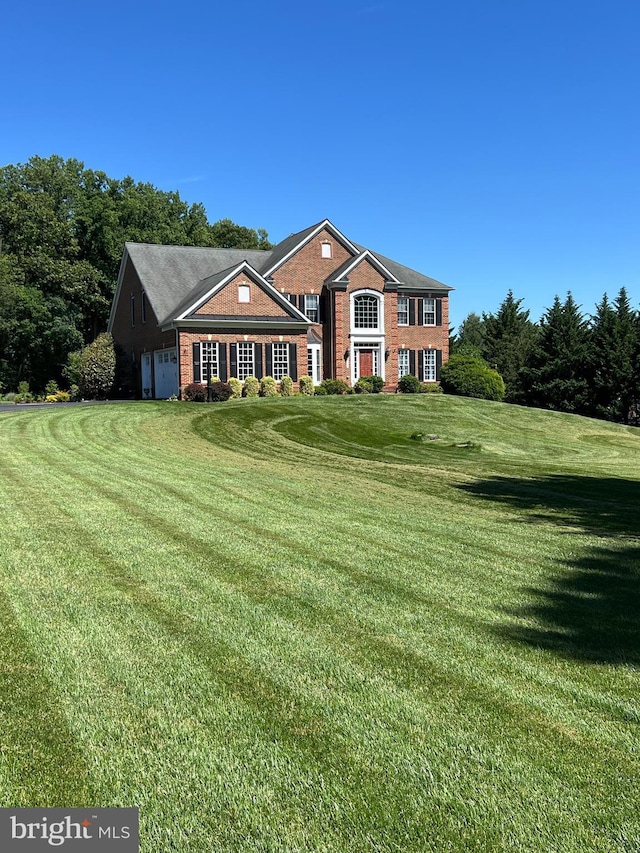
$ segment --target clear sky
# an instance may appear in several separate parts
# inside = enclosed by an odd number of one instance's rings
[[[635,308],[640,306],[640,1],[631,0],[326,0],[322,3],[185,0],[181,3],[111,0],[107,3],[32,0],[29,4],[6,3],[2,15],[0,165],[25,163],[32,155],[74,157],[114,178],[130,176],[204,205],[210,222],[227,216],[242,225],[265,228],[274,242],[327,217],[351,239],[454,287],[451,322],[457,326],[469,312],[495,312],[510,287],[536,321],[553,300],[569,291],[589,314],[606,290],[611,298],[625,285]]]

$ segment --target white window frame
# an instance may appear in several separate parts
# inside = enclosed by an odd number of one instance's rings
[[[403,296],[397,296],[397,326],[409,326],[409,297]],[[401,315],[405,315],[406,319],[401,319]],[[405,307],[401,307],[402,304]]]
[[[205,365],[210,363],[212,366],[210,377],[219,376],[219,355],[218,342],[204,341],[200,343],[200,370],[201,376],[200,380],[202,384],[206,384],[206,376]]]
[[[434,349],[428,349],[423,351],[423,381],[428,382],[436,382],[437,366],[437,351]]]
[[[251,290],[250,285],[246,284],[238,284],[238,302],[247,304],[251,302]]]
[[[315,323],[319,323],[319,294],[304,294],[304,313],[311,322]]]
[[[242,341],[237,343],[237,377],[240,381],[244,381],[249,376],[255,376],[255,348],[253,342]]]
[[[272,343],[272,377],[277,381],[281,381],[284,375],[289,375],[289,343],[279,342]]]
[[[314,385],[319,385],[322,379],[321,368],[321,344],[307,344],[307,367],[308,375],[311,376]]]
[[[398,349],[398,377],[399,379],[406,375],[410,373],[410,349]]]
[[[331,242],[324,240],[321,244],[321,258],[332,258],[332,246]]]
[[[425,297],[423,300],[423,326],[436,326],[436,299],[434,298]]]
[[[385,362],[384,355],[385,349],[384,318],[384,303],[383,294],[373,289],[354,290],[350,295],[350,346],[347,360],[350,371],[350,376],[352,384],[356,382],[358,377],[359,359],[355,349],[363,345],[369,348],[377,348],[378,355],[377,364],[377,374],[385,379]],[[355,327],[355,299],[360,296],[374,296],[378,301],[378,327],[368,329]]]

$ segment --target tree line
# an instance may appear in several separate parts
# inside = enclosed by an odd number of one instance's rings
[[[640,315],[631,306],[624,286],[612,302],[605,292],[593,315],[585,315],[569,292],[563,302],[557,295],[538,323],[530,320],[528,312],[510,290],[495,314],[469,314],[451,339],[451,354],[464,354],[479,357],[500,373],[505,383],[505,401],[530,406],[579,414],[622,423],[640,423]]]
[[[53,155],[49,158],[33,157],[25,164],[0,167],[0,393],[13,390],[26,381],[34,391],[42,391],[50,380],[60,381],[68,356],[94,340],[106,327],[125,241],[230,248],[271,249],[266,230],[244,227],[224,218],[210,225],[203,204],[188,204],[175,192],[164,192],[147,183],[136,182],[130,177],[115,180],[104,172],[85,168],[82,162]]]

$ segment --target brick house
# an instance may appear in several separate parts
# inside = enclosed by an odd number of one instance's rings
[[[316,384],[325,378],[337,378],[353,385],[360,376],[382,375],[387,390],[395,390],[399,377],[410,372],[426,382],[437,382],[441,363],[448,358],[448,295],[451,288],[350,241],[327,219],[287,238],[269,251],[172,246],[126,243],[108,327],[114,338],[133,359],[138,397],[165,398],[178,393],[181,386],[215,375],[222,379],[290,375],[295,382],[304,374],[312,376]]]

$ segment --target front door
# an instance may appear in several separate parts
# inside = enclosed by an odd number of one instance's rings
[[[374,375],[373,356],[373,350],[369,349],[358,349],[358,377]]]

